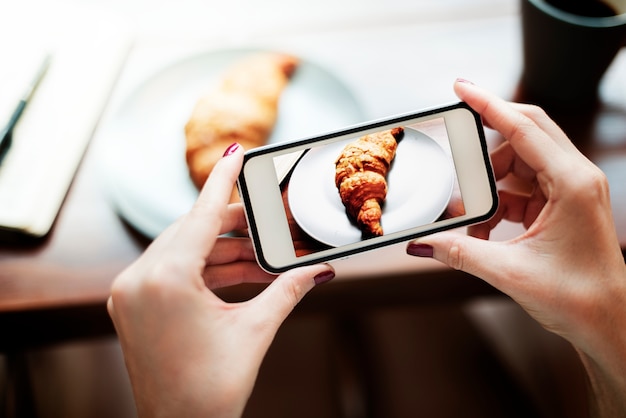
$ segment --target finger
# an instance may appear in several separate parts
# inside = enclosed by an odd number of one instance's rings
[[[180,223],[180,219],[170,225],[157,237],[149,244],[145,251],[124,270],[125,271],[116,277],[116,282],[139,282],[143,280],[145,276],[146,266],[153,266],[162,261],[165,255],[171,254],[171,241],[176,234]],[[123,273],[134,272],[136,273],[125,274]]]
[[[115,327],[115,324],[117,320],[117,315],[112,297],[110,295],[107,300],[107,312],[112,320]]]
[[[459,98],[464,101],[481,115],[488,125],[502,134],[511,144],[514,150],[531,169],[538,173],[546,173],[549,178],[555,178],[558,174],[554,167],[559,167],[564,154],[555,141],[530,118],[500,98],[470,83],[464,82],[456,82],[454,86],[455,91]]]
[[[448,231],[421,238],[408,244],[407,249],[407,254],[422,256],[428,252],[428,255],[454,269],[462,271],[480,278],[509,295],[510,290],[506,283],[506,277],[515,277],[516,265],[511,258],[508,243],[490,241],[460,234],[452,231]],[[425,251],[423,247],[428,247],[431,251]],[[417,247],[420,251],[414,251]]]
[[[223,221],[222,228],[219,234],[225,234],[237,230],[246,230],[248,227],[242,203],[234,203],[229,205],[228,204],[227,212]]]
[[[232,286],[244,283],[269,283],[275,280],[276,276],[262,270],[255,261],[238,261],[238,262],[227,264],[223,264],[216,266],[212,266],[206,269],[203,275],[206,286],[210,289],[215,289]]]
[[[146,249],[140,259],[157,260],[161,258],[164,251],[169,251],[172,245],[171,241],[177,236],[180,226],[184,221],[185,217],[181,217],[172,223],[155,238]],[[247,228],[245,217],[241,204],[233,204],[228,207],[223,226],[224,231],[221,231],[220,234],[227,233],[237,229],[242,230]]]
[[[162,231],[148,246],[145,251],[141,254],[140,259],[158,259],[164,251],[168,249],[171,241],[176,234],[180,225],[181,219],[178,219],[171,224]]]
[[[493,151],[490,156],[496,180],[500,180],[511,174],[522,180],[529,182],[534,182],[537,174],[522,160],[519,157],[509,142],[504,142]]]
[[[515,103],[510,103],[511,107],[523,114],[534,122],[539,128],[547,133],[549,137],[550,137],[562,146],[572,147],[572,143],[567,136],[554,120],[549,117],[543,109],[535,105]]]
[[[317,265],[298,268],[283,273],[274,280],[263,292],[253,299],[255,312],[260,321],[272,323],[276,329],[293,309],[312,288],[318,283],[329,280],[334,277],[334,271],[331,266],[324,264]]]
[[[232,194],[233,187],[241,168],[243,159],[243,149],[240,147],[231,154],[220,159],[214,167],[203,187],[198,198],[189,213],[185,216],[180,225],[177,236],[177,244],[182,251],[187,252],[192,257],[198,253],[202,255],[209,253],[217,237],[221,233],[224,220],[229,212],[228,203]]]
[[[538,106],[521,103],[509,102],[508,104],[513,108],[531,119],[536,123],[539,128],[547,132],[549,136],[563,141],[563,143],[571,143],[566,135],[553,119],[552,119]],[[491,129],[496,129],[487,121],[483,121],[485,126]]]
[[[530,119],[562,148],[569,153],[580,154],[580,152],[561,128],[554,120],[549,117],[543,109],[537,106],[520,103],[509,102],[508,104],[514,109],[523,114]],[[484,119],[484,125],[489,128],[496,129]]]
[[[216,242],[207,260],[207,265],[215,265],[231,263],[237,261],[254,261],[255,259],[254,249],[251,241],[249,238],[237,237],[220,237]]]
[[[162,251],[170,248],[172,239],[177,235],[180,225],[184,221],[184,217],[178,219],[170,225],[154,240],[150,244],[142,256],[142,258],[150,258],[161,257]],[[220,234],[224,234],[236,230],[244,230],[248,227],[242,205],[241,203],[236,203],[228,205]]]
[[[495,214],[487,221],[479,224],[473,225],[468,228],[468,232],[471,236],[482,239],[488,239],[491,231],[503,220],[523,224],[525,228],[529,228],[537,217],[545,204],[545,200],[539,192],[534,192],[530,195],[525,195],[501,190],[499,193],[499,204]]]

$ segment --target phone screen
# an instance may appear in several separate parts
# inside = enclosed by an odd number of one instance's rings
[[[444,117],[396,127],[365,135],[359,134],[336,143],[314,147],[284,155],[274,157],[274,165],[292,240],[297,257],[410,229],[441,220],[465,215],[465,208]]]

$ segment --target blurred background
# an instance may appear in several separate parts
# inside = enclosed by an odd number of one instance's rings
[[[76,67],[99,57],[98,50],[114,51],[111,59],[96,65],[112,74],[103,92],[104,97],[81,170],[89,172],[71,187],[99,194],[109,174],[99,161],[107,146],[109,127],[119,121],[119,110],[133,92],[162,69],[191,56],[236,48],[273,49],[293,53],[320,66],[339,79],[357,100],[362,121],[456,100],[451,87],[456,77],[466,78],[506,98],[514,98],[522,67],[518,0],[322,0],[303,2],[281,0],[179,1],[122,0],[42,1],[2,2],[0,45],[22,48],[41,46],[55,50],[83,51],[85,55],[75,57]],[[586,417],[584,389],[580,365],[569,344],[542,329],[507,298],[485,287],[464,294],[462,289],[477,280],[430,265],[417,278],[410,273],[418,264],[399,255],[392,272],[359,276],[358,271],[314,291],[284,324],[262,367],[257,386],[244,416],[249,417],[545,417]],[[19,416],[56,417],[135,417],[132,395],[119,346],[113,333],[28,347],[0,354],[0,386],[2,410],[10,414],[17,398],[22,404]],[[150,240],[116,217],[115,208],[104,203],[97,211],[105,212],[128,242],[111,261],[111,278]],[[50,257],[72,266],[85,266],[98,256],[91,247],[76,245]],[[604,85],[608,99],[626,97],[624,84],[616,75],[624,66],[623,52]],[[81,233],[57,231],[54,240],[77,241],[106,239],[96,225]],[[81,219],[80,205],[62,213],[61,225]],[[93,86],[90,71],[82,71],[72,79],[74,86]],[[103,278],[97,287],[103,295],[110,282]],[[498,141],[490,131],[488,141]],[[157,94],[149,100],[162,100]]]

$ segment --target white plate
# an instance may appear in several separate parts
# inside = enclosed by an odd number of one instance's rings
[[[150,238],[156,237],[164,228],[190,209],[198,193],[189,177],[185,157],[184,126],[197,99],[213,86],[229,65],[248,54],[259,51],[242,49],[213,51],[187,58],[161,70],[142,84],[123,101],[104,130],[103,147],[99,151],[101,159],[101,172],[106,190],[118,213],[140,232]],[[304,58],[281,98],[278,121],[269,142],[274,143],[318,134],[363,121],[364,117],[360,107],[352,94],[344,84],[328,71]]]
[[[397,152],[387,177],[388,191],[381,222],[385,235],[433,222],[441,215],[446,208],[451,197],[455,179],[455,173],[451,158],[435,140],[421,132],[405,127],[405,134],[398,144]],[[335,174],[335,160],[343,148],[351,139],[309,151],[294,168],[289,184],[288,201],[295,220],[302,229],[312,237],[327,245],[336,246],[344,245],[360,241],[362,237],[361,231],[348,217],[334,182]]]

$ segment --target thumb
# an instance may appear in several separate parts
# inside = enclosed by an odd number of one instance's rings
[[[502,284],[499,280],[500,277],[506,277],[506,271],[511,269],[509,261],[510,255],[506,248],[506,243],[485,240],[449,231],[435,234],[410,242],[406,249],[407,254],[420,257],[428,257],[433,258],[457,270],[463,271],[480,278],[497,288],[501,290]]]
[[[312,288],[334,278],[335,273],[332,267],[326,264],[296,268],[281,274],[260,294],[256,296],[254,302],[256,314],[258,319],[269,321],[275,324],[276,328],[282,323],[295,307]]]

